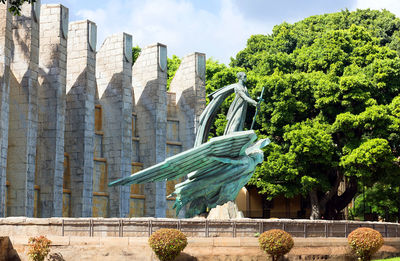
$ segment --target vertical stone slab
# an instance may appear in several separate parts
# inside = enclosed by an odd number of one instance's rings
[[[10,67],[11,45],[11,16],[7,9],[8,7],[8,2],[5,4],[1,4],[0,7],[0,217],[4,217],[6,214],[6,167],[7,161],[8,139],[8,131],[9,93],[9,79]]]
[[[205,54],[196,52],[188,55],[183,58],[179,67],[170,85],[170,92],[176,93],[176,101],[177,103],[180,126],[180,139],[182,142],[183,148],[181,149],[186,150],[192,148],[194,143],[197,129],[198,120],[206,105],[205,78],[205,67],[206,59]]]
[[[144,165],[144,168],[151,166],[164,160],[166,155],[166,118],[167,102],[166,86],[167,74],[167,50],[166,46],[158,43],[144,48],[135,63],[132,69],[132,78],[136,107],[138,133],[140,137],[140,158]],[[145,202],[146,210],[145,216],[165,217],[166,205],[166,182],[158,182],[156,183],[146,184],[145,188],[146,198]]]
[[[94,148],[93,144],[94,128],[94,100],[96,87],[95,74],[96,52],[96,25],[92,22],[86,20],[70,23],[69,26],[67,48],[68,52],[67,59],[66,112],[65,121],[65,151],[69,154],[70,162],[71,184],[72,189],[71,196],[72,216],[77,217],[90,217],[92,214],[93,158]]]
[[[167,92],[167,119],[166,142],[166,158],[170,157],[182,152],[182,138],[180,134],[180,128],[181,124],[185,124],[184,122],[180,123],[182,119],[179,119],[179,114],[178,107],[176,101],[176,94],[172,92]],[[176,218],[176,211],[172,208],[175,202],[175,198],[167,198],[166,218]],[[181,182],[184,180],[181,178],[173,180],[166,181],[166,196],[168,196],[174,192],[176,184]],[[184,216],[185,208],[179,214]]]
[[[205,55],[201,53],[194,53],[188,55],[183,58],[179,67],[170,85],[170,95],[175,98],[169,100],[168,108],[167,142],[167,153],[173,155],[192,148],[195,140],[197,128],[198,119],[205,107]],[[174,182],[170,181],[167,184],[167,191],[169,186],[169,191],[173,190],[172,186],[180,181]],[[180,212],[179,217],[183,218],[185,215],[185,208]],[[169,205],[172,206],[174,202],[168,201]],[[172,212],[169,209],[168,215],[171,216]],[[175,135],[170,134],[175,133]]]
[[[109,36],[104,42],[96,57],[96,77],[99,102],[102,107],[103,117],[104,144],[103,142],[104,153],[107,163],[108,182],[131,175],[131,153],[132,131],[132,36],[124,33]],[[129,213],[130,186],[120,186],[108,188],[109,198],[109,217],[126,217]]]
[[[67,31],[62,31],[68,24],[68,9],[59,4],[53,5],[42,5],[41,9],[40,30],[39,84],[38,93],[38,123],[37,158],[38,184],[40,187],[40,209],[39,217],[47,217],[62,216],[63,174],[64,148],[65,107],[67,48]]]
[[[40,0],[33,5],[25,3],[22,7],[21,16],[13,16],[12,21],[12,35],[13,43],[11,51],[10,101],[8,146],[9,148],[7,159],[7,178],[10,184],[9,188],[8,211],[8,216],[33,216],[34,204],[34,193],[36,150],[37,124],[37,102],[39,35],[39,16],[37,11],[40,4]]]

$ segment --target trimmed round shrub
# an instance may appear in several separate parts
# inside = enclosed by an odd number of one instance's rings
[[[261,234],[259,238],[259,244],[261,249],[267,253],[272,257],[273,261],[277,260],[283,256],[291,250],[294,245],[294,241],[290,234],[282,230],[278,229],[272,229]]]
[[[348,237],[348,242],[350,246],[357,256],[362,260],[370,260],[373,254],[377,252],[382,246],[384,242],[382,235],[377,231],[371,228],[361,227],[351,232]]]
[[[28,243],[28,255],[32,261],[44,261],[50,251],[50,246],[52,242],[44,236],[40,236],[36,237],[30,237]]]
[[[161,261],[173,261],[187,245],[187,239],[185,235],[181,231],[174,229],[167,229],[163,228],[158,230],[150,236],[149,240],[149,244],[157,256]]]

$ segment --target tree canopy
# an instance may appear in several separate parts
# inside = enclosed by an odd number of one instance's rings
[[[238,53],[231,61],[231,68],[223,68],[214,73],[207,85],[208,89],[213,90],[214,86],[222,86],[235,81],[231,72],[244,69],[248,74],[250,81],[248,85],[253,97],[259,95],[262,87],[266,87],[265,100],[257,121],[260,136],[267,136],[274,142],[265,150],[265,161],[257,170],[250,182],[270,199],[278,195],[289,197],[301,194],[310,198],[312,209],[312,218],[338,218],[342,209],[354,198],[361,186],[374,187],[390,184],[394,187],[399,186],[400,178],[399,158],[400,154],[400,30],[400,20],[388,11],[360,10],[352,12],[346,10],[336,13],[313,16],[293,24],[283,23],[274,27],[272,35],[255,35],[249,38],[246,48]],[[222,67],[214,64],[211,70]],[[222,125],[216,120],[216,128]],[[224,81],[231,75],[232,79]]]
[[[255,128],[260,137],[269,137],[272,142],[265,150],[265,161],[256,171],[249,184],[257,186],[260,193],[270,200],[278,195],[293,197],[300,194],[310,199],[312,212],[311,218],[341,218],[341,211],[356,197],[356,206],[353,210],[353,215],[359,215],[366,204],[372,212],[391,218],[399,211],[400,158],[400,20],[388,11],[367,10],[345,11],[336,13],[313,16],[293,24],[283,23],[274,27],[272,35],[253,35],[248,39],[247,46],[232,59],[230,67],[208,58],[206,65],[206,93],[210,94],[223,86],[236,82],[236,72],[245,71],[248,77],[247,87],[254,98],[260,94],[262,87],[267,88]],[[223,134],[226,122],[225,116],[233,95],[223,103],[212,129],[211,136]],[[175,57],[168,60],[170,82],[180,62],[179,58]],[[250,105],[247,117],[248,127],[254,114]]]

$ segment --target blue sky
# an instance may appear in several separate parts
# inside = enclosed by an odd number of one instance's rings
[[[89,19],[95,22],[98,28],[98,45],[99,47],[107,36],[121,32],[132,34],[134,45],[144,46],[158,42],[168,45],[168,57],[175,54],[181,57],[194,51],[206,53],[207,57],[212,57],[224,63],[229,63],[231,57],[244,48],[249,37],[254,34],[268,34],[272,32],[272,27],[285,21],[291,23],[298,21],[308,16],[339,11],[345,9],[354,10],[358,8],[387,9],[400,17],[400,0],[263,0],[149,0],[42,0],[42,4],[53,3],[60,3],[69,8],[70,16],[70,21]]]

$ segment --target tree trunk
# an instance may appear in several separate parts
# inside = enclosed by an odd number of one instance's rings
[[[357,192],[357,182],[356,178],[352,177],[353,178],[350,178],[346,185],[346,189],[342,195],[338,196],[337,194],[330,199],[326,204],[325,208],[324,217],[331,220],[336,219],[342,219],[341,212],[351,201],[353,199]]]
[[[317,192],[318,191],[314,189],[308,194],[310,195],[311,211],[310,219],[313,220],[317,219],[321,219],[321,216],[319,202]]]

